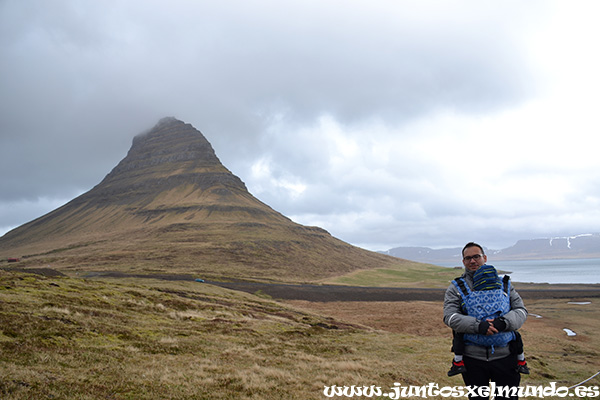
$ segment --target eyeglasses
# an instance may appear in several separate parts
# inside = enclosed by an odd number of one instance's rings
[[[477,254],[472,256],[467,256],[463,258],[463,261],[470,262],[472,259],[476,261],[480,259],[480,258],[484,256],[481,254]]]

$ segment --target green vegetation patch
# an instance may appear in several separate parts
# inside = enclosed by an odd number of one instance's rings
[[[450,281],[463,273],[463,268],[446,268],[429,264],[424,264],[408,261],[395,267],[379,268],[367,270],[360,270],[341,276],[325,280],[324,283],[371,287],[409,287],[432,288],[444,288],[448,286]]]

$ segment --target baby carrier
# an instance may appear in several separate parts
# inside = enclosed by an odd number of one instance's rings
[[[502,287],[497,289],[487,290],[471,290],[462,277],[454,279],[452,282],[457,288],[462,300],[461,306],[465,314],[475,317],[479,320],[494,319],[502,316],[510,310],[510,280],[508,276],[504,276]],[[464,338],[465,344],[482,346],[490,348],[506,346],[511,341],[515,339],[515,333],[511,331],[509,332],[500,332],[493,335],[488,335],[465,333]]]

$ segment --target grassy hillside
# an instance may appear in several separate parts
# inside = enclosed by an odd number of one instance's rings
[[[320,228],[292,224],[226,223],[213,222],[205,224],[189,222],[156,227],[150,226],[108,236],[89,236],[84,240],[68,241],[43,249],[39,252],[17,253],[21,258],[20,267],[51,267],[67,273],[78,271],[109,271],[157,273],[179,273],[192,274],[216,280],[234,278],[253,280],[276,280],[288,282],[308,282],[348,273],[357,269],[388,268],[403,268],[414,263],[354,247],[333,237]]]
[[[398,382],[404,385],[426,385],[430,382],[454,386],[462,384],[459,377],[447,378],[450,332],[441,322],[441,302],[358,303],[305,303],[283,304],[257,295],[243,294],[196,282],[172,282],[153,280],[86,280],[0,271],[0,399],[11,399],[322,399],[325,385],[375,385],[387,388]],[[522,330],[533,373],[524,383],[541,385],[551,381],[567,384],[578,382],[600,369],[600,338],[594,333],[600,326],[600,313],[597,300],[589,307],[567,304],[563,299],[529,304],[531,311],[545,315],[542,319],[531,318]],[[575,330],[579,335],[570,339],[562,331],[563,326]]]

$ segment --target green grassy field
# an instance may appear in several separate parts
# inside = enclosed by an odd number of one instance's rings
[[[201,283],[151,280],[88,280],[0,271],[0,399],[322,399],[324,386],[373,385],[389,388],[396,382],[406,385],[426,385],[433,381],[441,386],[462,384],[459,377],[447,378],[446,373],[451,355],[449,351],[450,331],[441,325],[441,304],[423,303],[410,304],[423,316],[423,330],[419,334],[402,329],[402,321],[389,304],[375,305],[388,317],[396,329],[390,330],[367,326],[360,317],[364,311],[356,304],[356,320],[327,316],[323,313]],[[595,333],[600,326],[597,300],[589,307],[568,305],[561,301],[532,303],[530,310],[546,315],[544,319],[534,320],[522,330],[533,373],[526,381],[530,384],[545,384],[551,380],[574,384],[600,369],[600,340]],[[569,338],[561,331],[564,326],[579,332],[576,338]]]
[[[396,267],[361,270],[337,277],[323,280],[323,283],[348,285],[355,286],[382,287],[405,287],[428,288],[446,288],[451,280],[459,276],[463,273],[464,268],[446,268],[429,264],[425,264],[407,261],[403,265]]]

